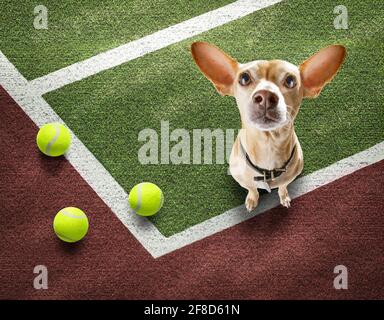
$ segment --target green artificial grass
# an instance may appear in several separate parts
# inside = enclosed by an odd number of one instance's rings
[[[159,132],[161,120],[170,121],[171,129],[184,128],[191,132],[196,128],[231,128],[238,129],[240,125],[239,115],[233,98],[220,96],[198,70],[190,57],[189,46],[193,41],[202,40],[214,43],[242,62],[260,59],[283,59],[298,64],[323,47],[335,43],[344,44],[349,52],[343,68],[317,99],[304,101],[296,123],[296,131],[304,151],[305,167],[303,175],[320,169],[384,140],[383,85],[383,28],[384,7],[378,1],[373,4],[347,0],[342,3],[349,9],[349,30],[336,30],[333,26],[333,9],[338,3],[334,1],[311,1],[298,0],[284,2],[205,33],[65,87],[44,96],[53,108],[127,192],[138,182],[150,181],[159,185],[164,191],[165,201],[163,209],[151,220],[164,235],[169,236],[219,214],[244,202],[245,192],[227,173],[227,165],[141,165],[138,161],[138,150],[144,143],[138,141],[138,133],[145,128],[152,128]],[[108,33],[111,29],[96,19],[89,24],[101,34]],[[122,40],[119,36],[110,36],[99,48],[112,47]],[[37,62],[38,74],[42,71]]]
[[[149,34],[232,2],[228,0],[196,0],[192,1],[186,0],[82,0],[75,1],[71,0],[28,0],[18,1],[6,0],[1,2],[0,19],[0,49],[28,80],[41,76],[90,57],[99,53],[137,39]],[[35,16],[34,11],[35,6],[44,4],[48,10],[48,30],[36,30],[33,25]]]

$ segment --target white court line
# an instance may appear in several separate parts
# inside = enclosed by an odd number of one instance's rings
[[[109,69],[150,53],[194,36],[222,25],[250,14],[256,11],[280,2],[282,0],[240,0],[217,9],[161,30],[139,39],[102,53],[80,62],[74,64],[41,77],[30,81],[33,91],[37,94],[43,95],[45,93],[52,91],[100,72]]]
[[[234,208],[220,215],[203,222],[168,238],[164,237],[153,224],[146,219],[137,216],[131,212],[128,206],[126,193],[110,174],[94,156],[72,132],[73,140],[71,150],[66,156],[72,165],[95,191],[98,195],[111,209],[114,213],[152,256],[156,258],[180,248],[249,219],[280,204],[276,192],[262,197],[258,208],[250,214],[246,212],[244,205]],[[117,57],[113,63],[100,60],[92,58],[53,73],[46,78],[42,77],[40,82],[36,80],[32,80],[33,86],[25,79],[0,51],[0,83],[25,112],[39,127],[48,122],[59,122],[64,123],[43,98],[42,93],[56,89],[55,83],[49,85],[50,81],[59,81],[63,77],[59,87],[86,77],[116,65],[116,61],[123,63],[130,60],[122,60]],[[299,179],[289,186],[290,196],[294,198],[304,194],[364,167],[384,159],[384,141],[367,150],[340,161],[326,168]],[[278,1],[259,1],[258,3],[271,4]],[[243,4],[251,1],[238,1],[237,4]],[[90,65],[90,61],[97,64],[94,68]],[[107,54],[103,59],[114,58]],[[125,51],[126,57],[130,56]]]

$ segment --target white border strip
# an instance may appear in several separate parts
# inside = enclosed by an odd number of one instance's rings
[[[100,72],[114,67],[181,41],[230,22],[250,14],[256,11],[280,2],[282,0],[240,0],[217,9],[169,27],[139,39],[102,53],[54,72],[31,81],[32,90],[37,94],[43,95],[45,93],[52,91]]]

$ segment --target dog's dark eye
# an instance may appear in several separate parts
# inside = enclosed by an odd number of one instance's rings
[[[239,81],[240,85],[245,86],[249,84],[251,80],[250,75],[246,72],[244,72],[240,74]]]
[[[284,86],[290,89],[294,88],[295,87],[297,82],[295,77],[293,75],[289,75],[285,78],[284,85]]]

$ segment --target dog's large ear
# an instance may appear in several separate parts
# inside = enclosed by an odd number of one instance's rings
[[[238,66],[238,63],[232,58],[218,48],[206,42],[196,42],[192,44],[191,49],[192,55],[196,63],[204,75],[212,82],[219,93],[223,95],[233,95],[233,87]]]
[[[299,66],[304,92],[304,97],[309,97],[313,98],[318,96],[324,86],[333,79],[344,60],[346,52],[345,47],[338,45],[333,45],[322,49],[305,61]]]

